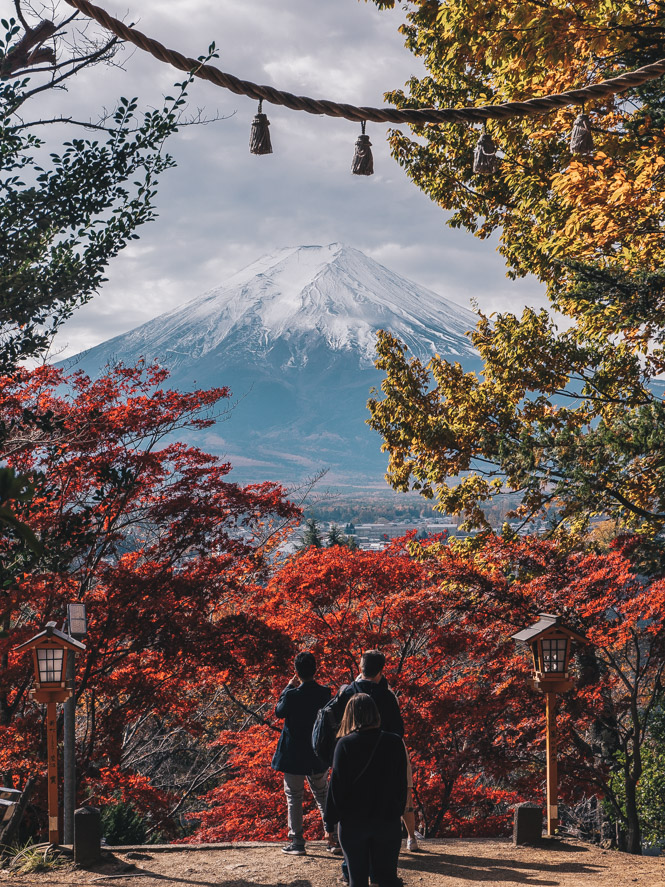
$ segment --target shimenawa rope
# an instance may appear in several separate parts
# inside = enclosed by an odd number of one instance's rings
[[[161,61],[241,95],[298,111],[358,121],[417,124],[455,122],[482,122],[492,119],[500,120],[514,117],[533,116],[571,105],[581,105],[594,99],[603,99],[640,85],[665,74],[665,58],[635,70],[601,82],[561,93],[514,102],[474,107],[407,109],[362,107],[296,95],[267,86],[240,79],[209,64],[205,64],[171,49],[111,16],[103,9],[85,0],[64,0],[71,6],[82,12],[124,41],[132,43]]]

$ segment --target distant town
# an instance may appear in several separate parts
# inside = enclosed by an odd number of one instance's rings
[[[416,537],[422,539],[437,535],[453,536],[467,534],[459,532],[457,524],[447,518],[443,518],[417,519],[360,523],[356,524],[352,522],[341,525],[333,521],[314,521],[324,545],[328,544],[328,539],[331,533],[338,533],[360,550],[376,551],[384,549],[393,539],[402,537],[415,529]],[[292,549],[302,547],[312,521],[304,521],[290,540]]]
[[[288,550],[296,550],[314,542],[307,534],[318,535],[323,546],[335,543],[335,538],[344,537],[341,541],[363,550],[382,550],[393,540],[414,531],[418,540],[440,535],[446,538],[467,536],[468,532],[459,528],[464,524],[462,518],[438,513],[431,503],[415,493],[368,493],[363,496],[342,496],[338,499],[327,494],[305,511],[303,521],[289,541]],[[519,504],[515,495],[507,494],[486,506],[485,513],[493,529],[500,533],[505,524],[518,533],[526,531],[521,522],[510,513]],[[535,520],[529,527],[530,531],[541,532],[547,524],[541,520]]]

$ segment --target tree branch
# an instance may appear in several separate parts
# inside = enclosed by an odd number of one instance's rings
[[[247,706],[246,706],[235,697],[225,682],[222,686],[224,690],[233,703],[239,707],[243,711],[259,723],[277,732],[281,732],[280,728],[272,724],[267,720]]]

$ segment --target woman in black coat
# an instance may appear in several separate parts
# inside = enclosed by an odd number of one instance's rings
[[[406,802],[407,785],[405,748],[401,737],[380,729],[380,716],[375,703],[366,693],[353,695],[347,704],[338,735],[339,739],[335,750],[326,808],[326,821],[339,823],[339,839],[348,865],[350,887],[367,887],[370,865],[374,881],[381,887],[396,887],[401,883],[397,876],[397,865],[401,842],[401,818]]]

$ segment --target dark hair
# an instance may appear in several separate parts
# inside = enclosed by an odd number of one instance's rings
[[[372,697],[364,693],[357,693],[352,696],[347,703],[337,736],[342,737],[363,729],[379,728],[381,723],[380,713]]]
[[[316,671],[316,661],[314,655],[309,652],[299,652],[295,658],[295,668],[296,672],[301,679],[306,680],[312,679]]]
[[[376,677],[383,669],[385,665],[385,656],[379,650],[370,650],[363,653],[361,659],[361,673],[368,678]]]

